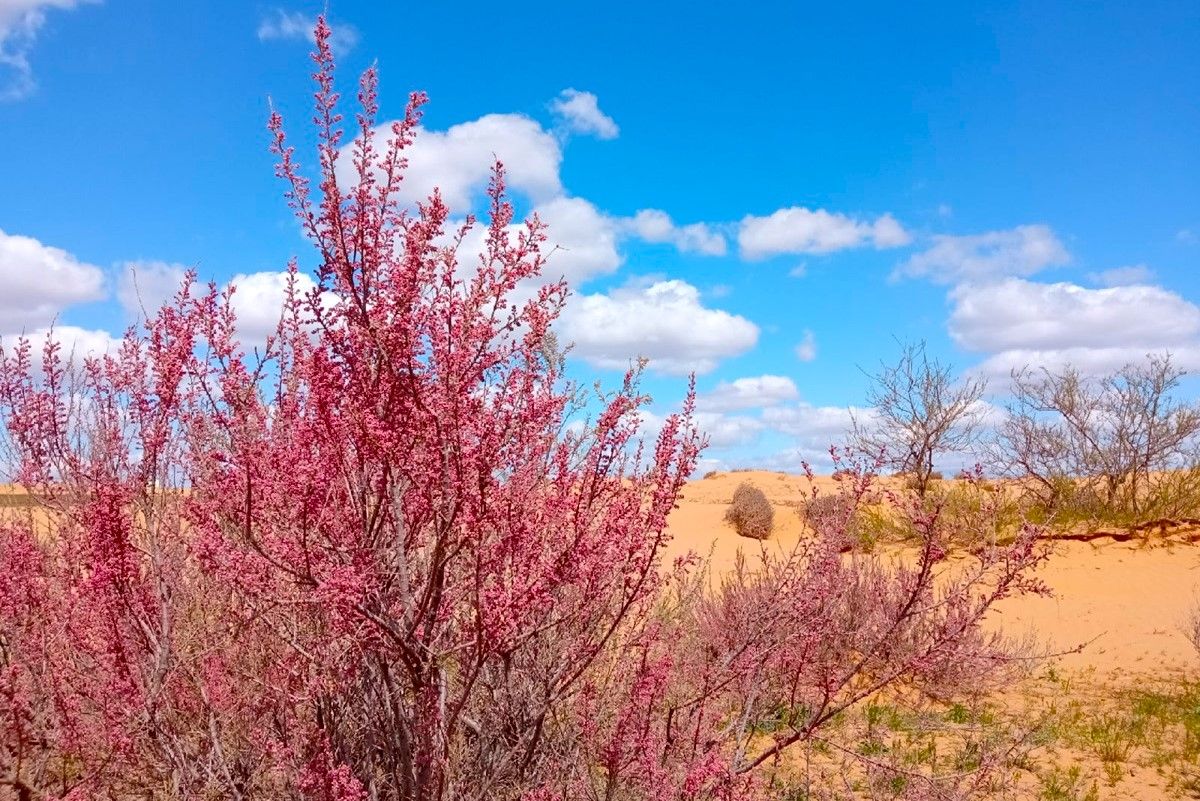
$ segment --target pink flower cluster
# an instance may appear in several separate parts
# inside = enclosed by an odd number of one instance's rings
[[[817,741],[842,712],[886,689],[949,689],[1001,674],[1009,651],[979,626],[995,601],[1011,592],[1041,590],[1024,578],[1040,558],[1032,529],[947,574],[937,509],[907,508],[924,542],[911,565],[897,569],[846,548],[848,523],[871,483],[868,468],[795,552],[741,567],[714,589],[688,559],[671,569],[661,563],[667,520],[703,444],[692,423],[692,396],[651,443],[640,438],[637,411],[645,402],[633,370],[581,428],[568,426],[583,397],[562,376],[551,328],[567,296],[563,283],[541,284],[543,225],[534,217],[515,233],[501,165],[495,167],[484,251],[477,256],[459,251],[475,220],[449,231],[449,212],[436,193],[413,212],[396,199],[424,97],[415,94],[384,144],[376,139],[376,74],[368,69],[359,86],[351,188],[339,184],[342,132],[327,25],[316,28],[317,199],[274,114],[269,122],[289,201],[317,250],[316,288],[302,293],[296,263],[275,335],[252,352],[241,343],[229,291],[185,285],[141,330],[130,330],[118,352],[72,365],[50,341],[37,364],[27,342],[3,356],[0,401],[20,482],[40,503],[26,515],[15,511],[0,532],[0,790],[23,798],[450,799],[729,799],[777,796],[792,746]],[[912,798],[943,797],[950,785],[935,776],[910,784]]]

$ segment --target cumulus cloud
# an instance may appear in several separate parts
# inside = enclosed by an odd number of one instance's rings
[[[723,234],[704,223],[695,223],[682,226],[676,225],[670,216],[664,211],[656,209],[642,209],[625,222],[626,229],[635,236],[649,243],[670,243],[683,253],[697,253],[702,255],[723,256],[727,250],[727,243]]]
[[[762,428],[761,424],[753,418],[725,415],[712,412],[698,412],[693,418],[698,430],[708,436],[710,446],[714,448],[731,447],[750,443],[757,437]],[[643,407],[636,412],[639,424],[639,434],[647,441],[653,441],[661,432],[667,418]]]
[[[548,257],[544,275],[551,278],[564,277],[571,285],[579,285],[594,277],[612,273],[620,266],[622,259],[617,249],[617,227],[613,220],[602,213],[587,200],[576,197],[559,197],[535,207],[535,213],[548,225],[546,249]]]
[[[978,369],[989,375],[1006,375],[1011,368],[1028,364],[1054,366],[1069,362],[1087,371],[1106,371],[1143,358],[1146,353],[1169,350],[1176,353],[1181,363],[1192,363],[1200,349],[1200,308],[1179,295],[1154,285],[1131,285],[1092,289],[1065,282],[1041,283],[1012,278],[992,284],[959,286],[949,294],[953,306],[948,329],[955,342],[969,350],[992,354]]]
[[[583,198],[560,196],[531,209],[548,226],[547,241],[540,245],[546,260],[541,276],[518,288],[517,297],[531,297],[546,281],[563,279],[574,288],[596,277],[616,272],[624,260],[617,247],[619,228],[615,221]],[[465,280],[474,274],[480,254],[486,251],[487,226],[480,221],[471,229],[457,248],[460,276]],[[515,238],[525,227],[523,223],[514,223],[508,227],[508,235]],[[440,242],[444,245],[452,244],[452,237],[448,233]],[[449,226],[450,231],[456,231],[461,219]]]
[[[768,408],[762,412],[761,420],[765,428],[790,436],[792,440],[791,446],[763,460],[764,467],[793,471],[800,469],[802,461],[807,461],[820,471],[827,471],[832,465],[828,451],[831,446],[843,446],[856,418],[863,425],[870,426],[875,418],[873,410],[850,407],[818,406],[805,402]]]
[[[19,100],[31,94],[36,87],[29,55],[35,45],[37,37],[46,20],[46,12],[51,9],[69,10],[81,5],[99,0],[0,0],[0,101]]]
[[[854,416],[862,417],[871,414],[870,410],[857,410],[850,407],[824,406],[816,406],[806,402],[764,409],[762,416],[764,424],[776,431],[798,437],[818,440],[821,447],[827,447],[832,444],[842,444],[853,423]]]
[[[230,282],[234,289],[231,304],[237,320],[237,332],[243,346],[248,349],[263,345],[268,337],[276,332],[283,312],[288,280],[287,272],[266,271],[249,274],[237,274]],[[315,287],[315,281],[301,272],[297,277],[297,288],[303,294]]]
[[[315,34],[316,18],[299,12],[291,12],[277,8],[262,18],[256,33],[260,41],[277,40],[294,40],[315,43]],[[330,45],[336,55],[349,52],[359,42],[359,34],[356,28],[347,24],[330,24]]]
[[[117,299],[129,318],[135,320],[154,316],[159,308],[171,300],[181,288],[187,269],[182,265],[157,261],[130,261],[121,265],[117,288]]]
[[[619,134],[619,127],[613,119],[601,111],[596,94],[569,88],[563,90],[550,106],[552,112],[569,131],[580,134],[591,135],[607,140],[616,138]]]
[[[648,441],[652,441],[657,438],[666,422],[666,417],[655,413],[649,409],[643,407],[637,410],[636,414],[639,425],[638,430],[640,435]]]
[[[730,448],[750,444],[756,440],[764,427],[760,420],[751,417],[729,415],[713,412],[696,412],[695,422],[698,429],[707,436],[711,448]]]
[[[913,256],[895,270],[892,277],[926,278],[937,283],[948,284],[989,281],[1010,276],[1029,276],[1048,267],[1066,264],[1070,258],[1066,249],[1050,228],[1044,225],[1023,225],[1013,229],[966,236],[938,235],[933,237],[934,246]]]
[[[761,217],[748,215],[741,221],[738,234],[738,243],[743,256],[749,259],[759,259],[781,254],[824,253],[871,244],[878,249],[902,246],[911,242],[911,237],[891,214],[882,215],[871,222],[820,209],[814,210],[802,207],[791,207],[777,210],[769,216]]]
[[[693,478],[706,475],[711,472],[721,472],[729,469],[729,464],[723,459],[715,457],[711,456],[702,456],[697,462],[696,468],[693,472],[692,476]]]
[[[476,210],[477,201],[487,186],[495,159],[505,163],[507,186],[536,203],[546,202],[562,195],[560,172],[562,154],[558,140],[537,122],[520,114],[489,114],[474,120],[454,125],[443,132],[419,128],[412,144],[405,152],[409,164],[398,192],[400,200],[411,203],[425,200],[437,187],[450,210],[458,215]],[[338,164],[338,179],[343,188],[356,184],[350,143],[344,146]],[[376,140],[384,144],[391,137],[390,122],[375,128]]]
[[[814,360],[817,355],[817,348],[814,335],[811,330],[805,330],[801,342],[796,345],[794,351],[798,359],[803,362],[809,362]]]
[[[731,382],[721,382],[712,391],[698,395],[697,406],[701,411],[720,412],[772,406],[799,398],[799,392],[793,380],[785,376],[773,375],[756,376],[739,378]]]
[[[1177,294],[1158,287],[1144,285],[1091,289],[1068,283],[1040,283],[1019,279],[1009,279],[992,285],[964,285],[953,290],[950,296],[954,306],[950,321],[950,333],[957,343],[972,351],[992,351],[1016,348],[1045,349],[1081,346],[1100,347],[1125,345],[1153,347],[1190,340],[1200,334],[1200,309]]]
[[[607,293],[576,296],[568,305],[560,322],[560,333],[564,341],[574,344],[573,354],[603,368],[622,369],[639,356],[649,358],[651,369],[667,374],[706,373],[714,369],[720,360],[745,352],[757,342],[759,327],[744,318],[725,311],[703,307],[698,288],[680,280],[665,280],[646,285],[627,286]]]
[[[15,332],[0,336],[0,345],[7,350],[16,346],[21,339],[29,340],[34,370],[40,372],[45,344],[48,340],[52,340],[60,345],[59,356],[62,361],[78,366],[86,359],[116,353],[121,340],[104,330],[92,330],[74,326],[65,325],[52,327],[46,326],[37,328],[26,332]]]
[[[1173,364],[1188,371],[1200,371],[1200,341],[1159,348],[1151,348],[1131,346],[1095,347],[1073,347],[1049,350],[1017,349],[1003,351],[992,355],[972,368],[972,372],[989,378],[998,385],[1008,380],[1013,370],[1018,370],[1029,367],[1055,370],[1069,364],[1083,374],[1097,376],[1110,373],[1126,365],[1141,363],[1150,355],[1162,355],[1170,352]]]
[[[1148,284],[1154,279],[1154,272],[1144,264],[1139,264],[1114,268],[1102,271],[1089,273],[1088,277],[1092,282],[1102,286],[1111,287]]]
[[[62,310],[70,305],[102,299],[105,295],[104,274],[100,268],[81,261],[63,249],[46,245],[31,237],[9,234],[0,230],[0,300],[0,331],[14,332],[49,325]]]

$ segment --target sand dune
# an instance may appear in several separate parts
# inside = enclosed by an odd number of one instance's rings
[[[1120,543],[1102,538],[1087,542],[1069,541],[1055,542],[1053,556],[1039,574],[1054,591],[1054,598],[1011,598],[999,610],[1005,630],[1016,635],[1031,631],[1053,651],[1066,651],[1086,643],[1084,650],[1061,657],[1062,667],[1078,670],[1090,668],[1113,679],[1197,668],[1200,660],[1179,627],[1200,585],[1200,547],[1150,536],[1142,540]],[[762,547],[783,550],[794,544],[802,531],[799,505],[810,485],[806,477],[758,471],[738,471],[689,482],[679,507],[670,518],[670,557],[691,551],[710,558],[715,574],[732,566],[739,548],[749,556]],[[739,537],[722,519],[735,487],[744,481],[762,489],[776,507],[776,531],[771,539],[763,544]],[[823,492],[833,491],[837,484],[829,477],[818,477],[815,484]]]

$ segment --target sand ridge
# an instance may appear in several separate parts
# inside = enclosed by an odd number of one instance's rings
[[[1038,574],[1054,591],[1052,598],[1020,597],[1006,600],[996,611],[1005,631],[1015,635],[1031,633],[1051,651],[1069,651],[1083,645],[1082,651],[1061,656],[1062,667],[1077,670],[1090,669],[1115,679],[1197,668],[1200,658],[1182,631],[1183,618],[1200,591],[1200,547],[1188,543],[1186,538],[1166,540],[1149,536],[1118,542],[1104,536],[1086,541],[1054,541],[1051,558]],[[822,493],[836,492],[838,483],[828,476],[808,477],[763,471],[734,471],[688,482],[668,525],[673,538],[667,552],[668,559],[690,552],[709,558],[714,575],[733,566],[739,549],[749,558],[762,547],[782,552],[794,545],[803,532],[803,501],[813,485]],[[722,518],[735,488],[744,481],[761,489],[776,508],[776,529],[771,539],[763,543],[739,537]]]

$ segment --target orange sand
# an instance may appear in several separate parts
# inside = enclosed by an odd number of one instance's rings
[[[1085,542],[1065,541],[1056,543],[1052,557],[1038,575],[1054,590],[1054,598],[1012,598],[999,609],[1005,631],[1016,635],[1031,631],[1053,651],[1066,651],[1089,642],[1082,652],[1063,656],[1060,663],[1066,669],[1090,668],[1113,679],[1200,667],[1200,659],[1181,631],[1182,621],[1200,586],[1200,547],[1151,539],[1145,543]],[[691,551],[710,557],[714,574],[732,566],[739,548],[751,557],[761,547],[783,550],[794,544],[802,530],[799,505],[809,485],[805,477],[757,471],[738,471],[689,482],[679,507],[670,518],[671,543],[667,555],[674,556]],[[734,490],[743,480],[761,488],[776,507],[776,531],[764,544],[738,537],[722,519]],[[831,478],[819,477],[815,480],[824,493],[836,486]]]
[[[1200,547],[1149,536],[1145,541],[1119,543],[1103,538],[1089,542],[1057,541],[1050,559],[1038,574],[1054,591],[1053,598],[1025,597],[1010,599],[999,606],[993,622],[1012,636],[1032,635],[1042,652],[1066,652],[1086,643],[1081,651],[1063,654],[1051,663],[1062,680],[1031,679],[997,700],[1017,710],[1032,699],[1035,708],[1080,703],[1096,709],[1124,689],[1153,685],[1172,678],[1195,677],[1200,670],[1200,658],[1182,632],[1183,619],[1200,590]],[[784,551],[802,534],[801,503],[810,485],[805,477],[757,471],[739,471],[690,482],[669,522],[672,535],[668,558],[692,552],[709,557],[714,576],[731,567],[740,549],[751,559],[762,547]],[[1113,785],[1096,756],[1061,743],[1038,753],[1039,767],[1082,768],[1084,772],[1078,793],[1095,786],[1099,800],[1165,801],[1187,797],[1178,787],[1171,788],[1170,770],[1127,761],[1120,765],[1121,779]],[[776,508],[776,530],[765,544],[739,537],[722,519],[736,486],[745,480],[763,490]],[[1034,776],[1024,774],[1016,798],[1047,799]],[[822,492],[833,492],[837,484],[826,476],[815,479]]]

